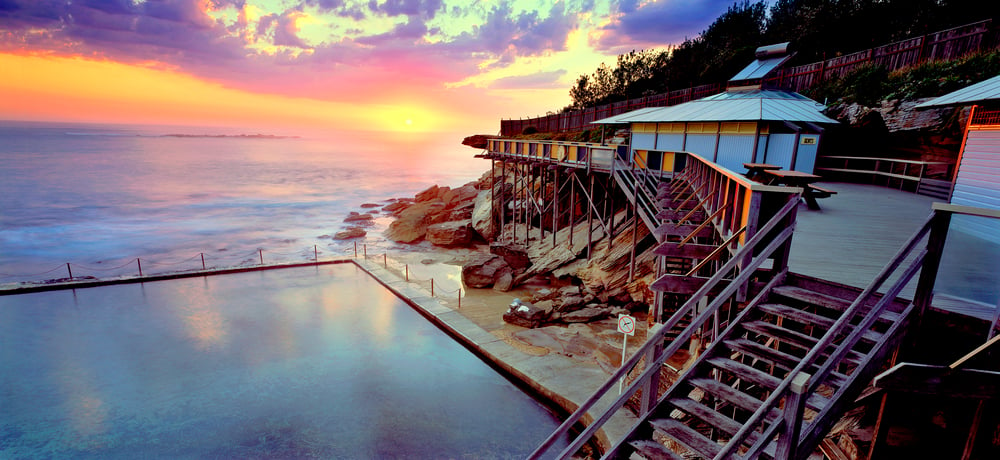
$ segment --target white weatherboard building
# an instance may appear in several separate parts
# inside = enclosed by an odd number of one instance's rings
[[[784,169],[812,173],[824,129],[820,125],[838,123],[821,113],[823,105],[795,92],[763,88],[759,82],[791,57],[787,52],[787,44],[759,47],[756,60],[729,81],[730,87],[726,92],[674,106],[642,109],[595,121],[594,124],[629,124],[631,133],[631,155],[652,170],[676,171],[682,169],[683,156],[674,152],[692,152],[735,172],[745,172],[744,163],[766,163],[779,166]]]

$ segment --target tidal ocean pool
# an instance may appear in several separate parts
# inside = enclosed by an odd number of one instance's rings
[[[440,330],[353,264],[336,264],[0,297],[0,458],[522,458],[560,423],[554,414]]]

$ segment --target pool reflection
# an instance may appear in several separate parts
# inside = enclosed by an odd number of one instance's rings
[[[0,413],[0,442],[5,456],[77,458],[276,457],[368,458],[373,457],[523,457],[559,423],[550,413],[351,264],[78,290],[75,303],[67,290],[0,298]]]

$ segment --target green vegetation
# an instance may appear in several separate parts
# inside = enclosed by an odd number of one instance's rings
[[[603,64],[590,75],[581,75],[569,92],[573,103],[563,110],[580,109],[700,85],[725,81],[752,60],[754,50],[759,46],[789,41],[797,54],[789,65],[805,64],[907,38],[991,18],[1000,21],[1000,2],[982,2],[978,0],[778,0],[768,8],[766,1],[743,1],[735,3],[698,36],[672,48],[634,51],[618,56],[614,67]],[[947,77],[915,77],[911,85],[901,87],[885,72],[872,68],[857,71],[843,83],[851,88],[829,89],[832,94],[853,94],[860,101],[899,91],[917,94],[937,91],[936,87],[952,87],[950,83],[934,80]],[[956,82],[969,80],[957,74]],[[962,75],[964,70],[955,68],[950,70]],[[940,75],[940,70],[927,70],[934,75]]]
[[[878,105],[879,101],[899,99],[904,100],[939,96],[1000,74],[1000,52],[994,52],[976,54],[961,59],[944,62],[929,62],[913,67],[889,73],[883,67],[871,66],[861,68],[841,78],[828,80],[806,92],[807,96],[819,101],[854,103],[870,106]]]

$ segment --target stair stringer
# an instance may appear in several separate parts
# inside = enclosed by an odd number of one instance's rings
[[[882,339],[873,346],[850,375],[847,381],[837,386],[837,391],[829,401],[810,422],[804,422],[799,428],[798,444],[794,460],[802,460],[810,455],[872,379],[881,369],[904,336],[910,324],[914,308],[912,304],[883,335]],[[676,409],[668,402],[671,398],[686,397],[686,392],[695,386],[690,383],[692,379],[705,377],[711,366],[705,364],[708,360],[726,356],[726,347],[722,345],[726,340],[742,337],[747,331],[741,326],[746,322],[757,317],[758,306],[762,304],[777,283],[772,282],[735,318],[731,324],[677,380],[657,401],[653,409],[633,426],[628,435],[607,451],[604,458],[626,458],[631,453],[630,442],[645,443],[651,439],[654,430],[649,421],[667,416]],[[777,446],[773,439],[757,446],[757,454],[751,457],[730,456],[730,458],[773,458]],[[773,438],[779,418],[765,423],[763,431],[766,435]],[[795,377],[790,373],[783,380],[790,380]],[[760,438],[760,431],[753,437]],[[780,411],[776,406],[773,411]],[[744,445],[751,444],[745,441]]]

